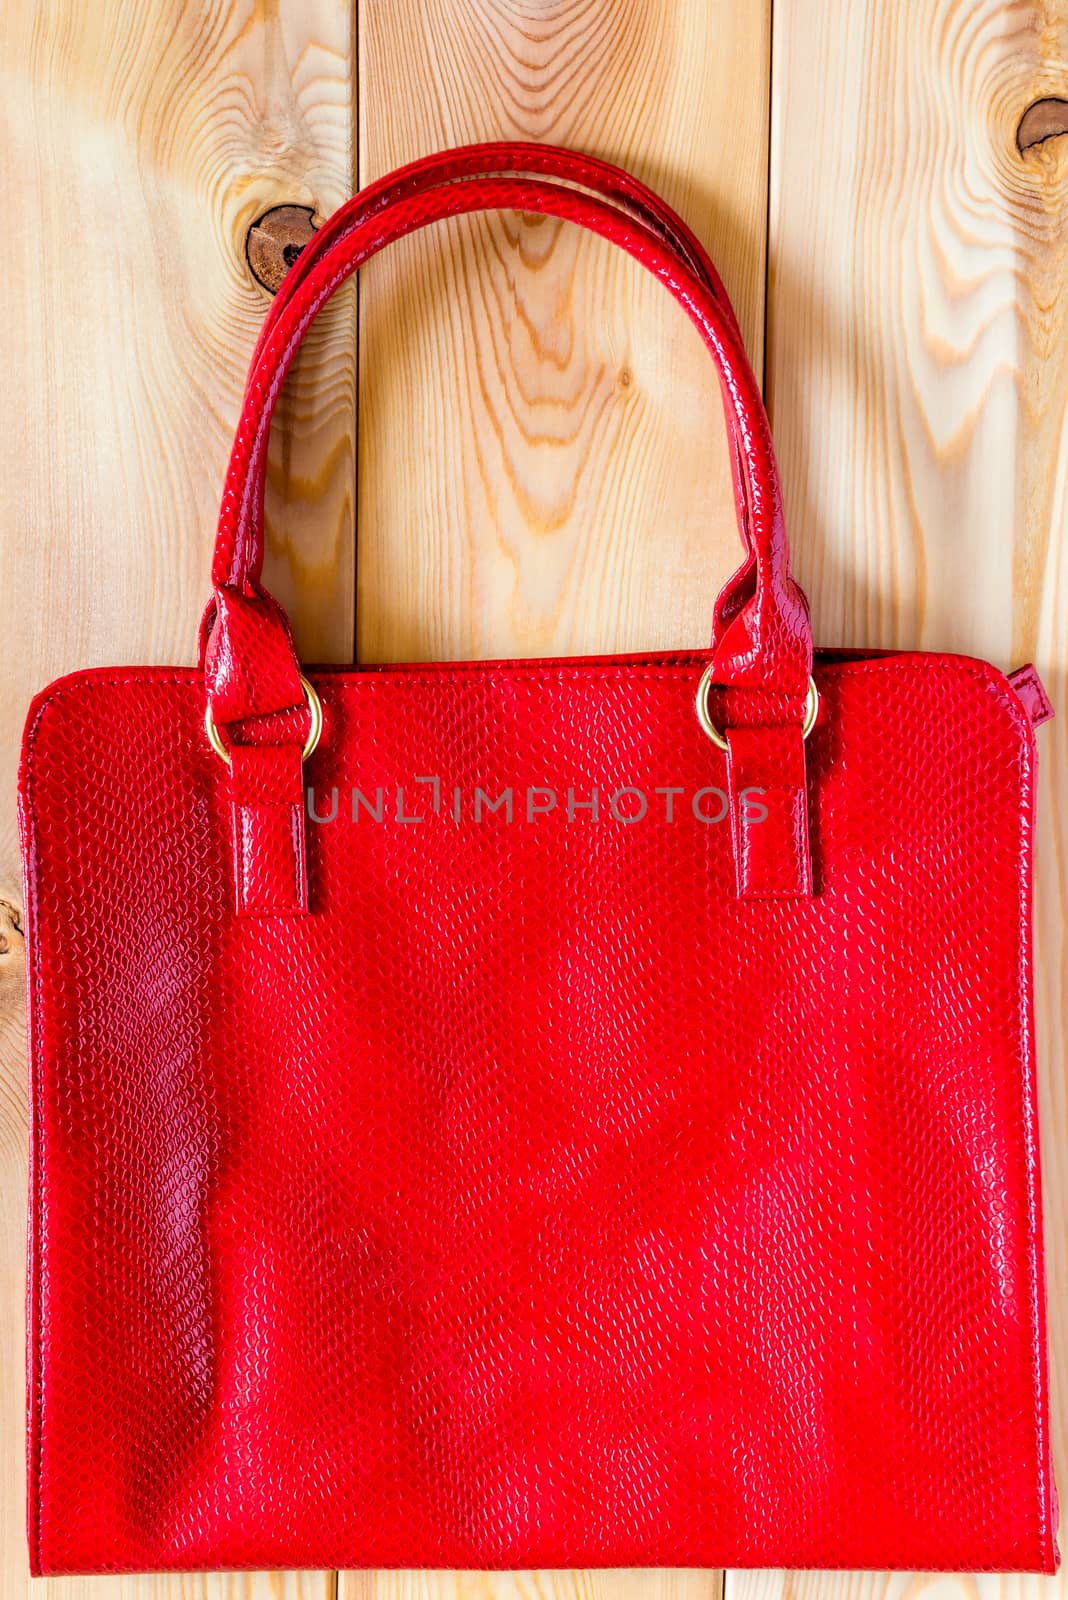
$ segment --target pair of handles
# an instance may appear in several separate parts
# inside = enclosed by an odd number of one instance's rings
[[[573,152],[529,144],[490,144],[446,152],[402,169],[361,193],[327,222],[287,274],[257,342],[226,480],[213,565],[214,593],[201,632],[209,737],[229,767],[236,908],[241,915],[272,916],[309,913],[309,894],[302,763],[318,739],[319,702],[300,670],[287,618],[262,585],[264,491],[269,427],[282,384],[310,322],[342,282],[387,244],[440,219],[496,208],[542,214],[578,224],[618,245],[662,281],[697,326],[717,368],[731,442],[736,505],[745,558],[716,601],[711,653],[696,689],[696,715],[704,730],[726,752],[732,840],[738,895],[753,899],[810,897],[812,891],[804,743],[817,703],[810,677],[812,648],[807,602],[790,574],[780,490],[767,416],[724,288],[699,242],[667,205],[625,172]],[[755,786],[767,797],[760,829],[746,826],[744,796]]]
[[[224,488],[213,566],[215,594],[204,635],[209,695],[217,724],[237,723],[299,704],[299,669],[290,643],[292,671],[272,673],[256,661],[265,627],[255,625],[254,611],[278,610],[260,586],[264,544],[263,509],[269,425],[285,375],[313,318],[342,282],[387,244],[443,218],[492,209],[538,212],[580,225],[620,246],[662,281],[696,324],[717,366],[731,443],[736,509],[746,558],[718,596],[713,619],[711,680],[731,692],[727,704],[747,725],[804,721],[812,651],[807,602],[791,576],[779,483],[767,415],[723,284],[698,240],[669,206],[636,179],[609,164],[552,146],[495,142],[448,151],[408,165],[364,190],[329,219],[290,269],[266,318],[253,358]]]

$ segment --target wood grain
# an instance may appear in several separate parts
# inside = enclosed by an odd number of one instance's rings
[[[669,1568],[652,1571],[627,1570],[557,1571],[546,1570],[510,1573],[439,1571],[352,1572],[339,1574],[339,1600],[722,1600],[722,1575],[698,1570]]]
[[[281,0],[255,8],[235,0],[47,0],[8,0],[0,13],[0,176],[8,216],[4,260],[4,330],[0,361],[7,416],[0,434],[0,572],[5,652],[0,701],[0,1384],[0,1593],[11,1600],[27,1591],[23,1467],[23,1277],[26,1127],[22,960],[14,790],[21,727],[31,694],[62,671],[97,663],[193,661],[200,612],[209,594],[210,551],[222,479],[249,354],[267,298],[248,276],[244,247],[247,229],[261,211],[287,200],[331,210],[352,188],[354,115],[351,11],[334,0]],[[310,653],[348,655],[352,624],[353,339],[351,302],[326,319],[302,362],[273,451],[272,571]],[[170,1593],[330,1596],[333,1578],[310,1574],[303,1578],[71,1580],[48,1584],[57,1594],[141,1597]]]
[[[504,214],[439,225],[369,264],[361,286],[358,654],[369,660],[554,654],[707,643],[714,593],[739,558],[715,371],[690,324],[659,284],[614,248],[551,220]],[[742,320],[752,358],[761,361],[765,229],[768,15],[764,2],[740,8],[726,0],[459,0],[395,0],[364,8],[360,43],[361,181],[422,153],[476,138],[528,138],[568,144],[621,162],[660,188],[712,247]]]
[[[1020,152],[1017,131],[1029,105],[1068,94],[1068,5],[984,0],[928,0],[888,5],[865,0],[777,0],[773,52],[768,389],[797,571],[811,598],[819,642],[962,650],[1010,667],[1034,658],[1058,709],[1058,719],[1039,731],[1041,790],[1037,839],[1036,991],[1044,1167],[1055,1452],[1062,1488],[1068,1480],[1068,1329],[1068,1116],[1065,1047],[1068,1025],[1064,930],[1068,907],[1068,813],[1062,801],[1068,776],[1068,344],[1063,286],[1068,258],[1068,139],[1053,136]],[[806,1576],[730,1575],[727,1588],[750,1600],[782,1595],[863,1596],[903,1584],[880,1575]],[[939,1592],[1051,1593],[1063,1580],[939,1579]]]

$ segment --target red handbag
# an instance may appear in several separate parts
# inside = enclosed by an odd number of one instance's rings
[[[19,793],[28,922],[32,1114],[28,1361],[29,1550],[33,1573],[210,1568],[721,1566],[1055,1570],[1030,953],[1035,724],[1050,710],[1036,676],[950,654],[812,650],[808,605],[791,575],[769,426],[727,297],[699,242],[655,195],[613,167],[544,146],[494,145],[453,151],[393,174],[338,211],[289,274],[256,349],[227,479],[198,668],[91,670],[61,678],[32,703]],[[717,599],[708,650],[581,659],[307,669],[298,663],[286,617],[260,584],[265,454],[272,409],[304,330],[337,286],[382,246],[436,219],[496,207],[546,213],[614,240],[662,280],[700,330],[718,371],[731,439],[744,561]]]

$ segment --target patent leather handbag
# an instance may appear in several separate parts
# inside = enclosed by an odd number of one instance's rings
[[[691,231],[647,188],[605,164],[549,147],[494,145],[451,151],[393,174],[340,209],[290,271],[255,351],[225,487],[199,666],[78,671],[41,692],[29,714],[19,786],[28,930],[32,1107],[28,1367],[29,1554],[34,1573],[206,1568],[760,1566],[1053,1571],[1058,1561],[1051,1466],[1031,978],[1031,892],[1036,724],[1049,710],[1037,676],[946,653],[813,650],[807,601],[792,575],[769,425],[723,286]],[[262,585],[264,462],[272,409],[303,332],[337,285],[389,242],[438,219],[489,208],[547,214],[613,240],[654,274],[701,331],[725,401],[744,559],[717,599],[708,649],[607,657],[317,669],[298,661],[286,617]]]

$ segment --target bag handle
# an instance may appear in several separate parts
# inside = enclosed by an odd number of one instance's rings
[[[339,207],[314,234],[285,275],[268,309],[250,364],[254,369],[282,310],[319,260],[366,219],[408,195],[424,193],[438,185],[492,175],[543,175],[575,184],[619,205],[650,227],[677,256],[686,270],[705,283],[740,344],[744,342],[727,292],[706,250],[688,225],[652,190],[630,174],[598,158],[553,145],[511,141],[496,141],[448,150],[409,163],[369,185]],[[732,479],[746,550],[752,556],[742,447],[732,412],[727,412]],[[734,576],[717,601],[714,633],[719,634],[736,598],[743,599],[745,569]]]
[[[640,180],[605,161],[558,146],[526,142],[495,141],[445,151],[413,161],[366,186],[337,209],[314,234],[285,275],[267,311],[250,365],[254,367],[281,310],[319,259],[368,216],[388,208],[395,201],[443,184],[476,177],[540,175],[572,183],[622,207],[659,235],[691,274],[705,282],[740,340],[733,308],[717,271],[699,239],[678,214]]]
[[[738,508],[744,537],[754,554],[727,588],[745,579],[743,600],[721,620],[732,628],[750,613],[732,663],[721,659],[716,680],[797,695],[802,714],[811,648],[806,605],[790,574],[778,478],[767,420],[759,390],[734,329],[734,319],[725,320],[710,288],[686,272],[678,258],[644,225],[589,195],[536,180],[489,178],[448,185],[397,200],[367,218],[325,251],[278,313],[252,372],[236,436],[222,502],[213,573],[216,586],[245,591],[258,585],[263,555],[262,502],[266,442],[277,393],[309,323],[341,282],[387,243],[441,218],[490,209],[512,208],[544,213],[578,223],[622,246],[665,283],[696,323],[717,363],[726,407],[734,419],[743,454],[740,476],[746,493]],[[792,641],[790,671],[782,653]],[[772,648],[778,663],[766,658],[770,640]]]
[[[725,408],[739,448],[736,503],[748,557],[717,601],[712,656],[699,686],[695,718],[727,752],[732,831],[739,892],[749,898],[811,894],[803,746],[815,705],[809,677],[812,649],[807,603],[790,573],[779,482],[766,412],[732,314],[703,272],[698,275],[659,229],[596,196],[543,179],[472,176],[384,199],[351,226],[339,224],[271,317],[249,379],[223,493],[213,569],[215,596],[201,630],[208,712],[216,748],[230,760],[235,847],[241,859],[270,861],[269,879],[238,882],[238,908],[268,914],[307,909],[299,760],[306,741],[305,686],[285,616],[260,585],[263,551],[263,493],[270,422],[284,378],[311,321],[341,283],[384,246],[439,219],[492,209],[540,213],[578,224],[620,246],[663,282],[699,329],[717,368]],[[769,817],[757,833],[744,827],[740,796],[753,784],[767,785]],[[715,715],[708,704],[715,685]]]

